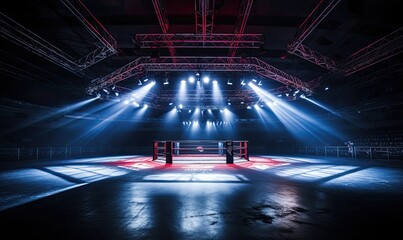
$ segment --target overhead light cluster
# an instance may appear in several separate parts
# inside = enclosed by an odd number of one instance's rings
[[[232,78],[228,77],[224,83],[230,86],[235,85],[236,88],[229,87],[225,89],[216,78],[211,76],[211,74],[198,71],[190,74],[185,78],[179,78],[180,85],[176,84],[167,88],[164,86],[172,84],[172,79],[169,79],[167,73],[164,75],[159,83],[166,89],[171,90],[172,87],[176,88],[174,93],[169,92],[161,97],[157,102],[153,102],[152,108],[163,110],[167,110],[175,108],[179,111],[183,109],[193,111],[198,107],[201,111],[211,109],[221,110],[227,107],[232,110],[251,109],[258,103],[258,96],[248,89],[251,85],[260,86],[264,85],[263,81],[260,77],[246,76],[240,79]],[[128,88],[114,86],[93,91],[99,99],[115,100],[130,105],[137,107],[143,106],[143,99],[154,84],[158,83],[154,80],[155,76],[150,77],[149,74],[147,77],[135,80],[139,86],[137,90],[127,93]],[[309,96],[303,90],[287,88],[287,92],[279,92],[274,94],[279,98],[283,98],[286,100],[294,100],[307,97]],[[154,91],[153,95],[148,95],[149,98],[160,93]],[[243,92],[242,95],[237,91],[240,86]]]

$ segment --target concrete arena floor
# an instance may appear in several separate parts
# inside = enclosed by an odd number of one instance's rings
[[[400,226],[403,210],[403,164],[398,161],[351,159],[312,158],[277,156],[252,156],[250,161],[234,164],[195,164],[187,163],[167,165],[152,161],[149,156],[123,156],[43,162],[0,163],[0,239],[212,239],[363,239],[388,239],[391,233],[401,235]]]

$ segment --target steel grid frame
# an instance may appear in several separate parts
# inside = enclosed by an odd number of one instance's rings
[[[258,48],[263,45],[264,38],[262,34],[213,34],[206,36],[199,34],[136,34],[135,39],[138,47],[143,48],[167,48],[171,47],[178,48]]]

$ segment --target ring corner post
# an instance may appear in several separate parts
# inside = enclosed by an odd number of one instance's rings
[[[226,151],[226,163],[228,164],[232,164],[234,163],[233,148],[233,141],[225,141]]]
[[[166,150],[165,148],[166,156],[166,163],[168,164],[172,164],[173,160],[172,159],[172,141],[166,141],[166,146],[165,144]]]
[[[158,158],[158,141],[154,140],[153,147],[153,160],[157,160]]]
[[[245,160],[249,161],[249,154],[248,145],[248,141],[244,141],[244,146]]]

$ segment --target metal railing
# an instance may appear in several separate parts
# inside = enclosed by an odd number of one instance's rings
[[[356,158],[379,159],[403,159],[403,147],[384,147],[362,146],[353,146],[351,149],[347,146],[300,146],[298,149],[298,154],[304,155],[325,156],[343,158]]]
[[[94,146],[92,147],[59,147],[19,148],[0,148],[0,161],[13,161],[36,160],[41,160],[64,159],[72,158],[89,157],[101,156],[122,155],[152,155],[152,147],[130,147],[112,146],[108,147],[100,146]]]

